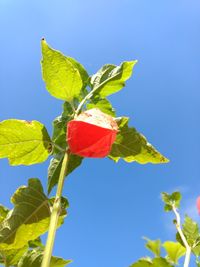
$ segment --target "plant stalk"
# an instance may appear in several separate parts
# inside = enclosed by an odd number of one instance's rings
[[[185,258],[184,267],[188,267],[190,262],[191,254],[191,248],[189,248],[191,247],[187,248]]]
[[[173,212],[175,213],[176,217],[176,227],[179,234],[181,238],[186,249],[185,259],[184,263],[184,267],[189,267],[190,260],[191,256],[191,248],[188,243],[184,234],[181,228],[181,222],[180,215],[177,210],[174,204],[173,207]]]
[[[85,103],[85,102],[91,98],[93,94],[93,91],[90,91],[80,103],[75,112],[75,117],[74,115],[75,119],[78,115],[78,114],[80,111],[82,107]]]
[[[67,169],[69,154],[69,152],[66,152],[64,157],[60,173],[59,178],[56,195],[52,209],[49,228],[48,235],[44,252],[44,254],[41,267],[49,267],[50,265],[51,258],[54,244],[55,238],[58,222],[59,217],[61,210],[61,199],[64,182],[65,176]]]

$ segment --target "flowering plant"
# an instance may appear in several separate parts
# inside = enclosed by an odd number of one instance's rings
[[[6,266],[29,267],[33,266],[52,267],[65,266],[71,261],[52,256],[52,252],[55,239],[56,229],[63,223],[67,213],[68,201],[62,194],[65,178],[81,164],[85,157],[92,157],[96,158],[107,157],[117,163],[121,159],[127,162],[150,163],[156,164],[168,162],[168,159],[161,154],[134,128],[128,125],[129,118],[121,116],[116,118],[116,112],[106,97],[119,91],[125,86],[125,82],[131,77],[133,69],[137,61],[124,62],[118,66],[110,64],[105,65],[95,74],[90,77],[84,67],[74,59],[66,56],[50,47],[43,38],[41,45],[42,49],[42,75],[48,92],[54,97],[63,100],[63,113],[53,121],[53,134],[51,138],[44,125],[37,121],[29,121],[14,119],[10,119],[0,122],[0,158],[8,158],[11,166],[37,164],[45,161],[51,156],[51,160],[48,169],[48,180],[47,193],[46,195],[39,179],[33,178],[28,180],[28,185],[18,188],[11,198],[13,209],[9,210],[1,204],[0,209],[0,262]],[[48,235],[45,247],[41,241],[40,236],[48,231]],[[58,187],[55,197],[48,197],[54,185]]]

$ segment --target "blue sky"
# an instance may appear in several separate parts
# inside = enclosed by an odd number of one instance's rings
[[[127,86],[119,93],[110,97],[118,116],[125,115],[131,117],[131,124],[141,132],[165,155],[171,160],[168,165],[149,165],[128,164],[121,161],[117,164],[107,159],[86,159],[80,168],[70,175],[65,184],[64,195],[68,197],[70,203],[69,214],[65,224],[58,231],[54,254],[73,260],[72,267],[127,267],[138,258],[149,254],[144,250],[142,236],[147,236],[152,239],[160,237],[164,241],[173,238],[174,229],[170,225],[172,217],[163,213],[163,206],[160,199],[160,192],[165,191],[171,192],[178,189],[183,193],[182,212],[190,215],[199,220],[194,206],[196,197],[200,194],[200,166],[199,162],[200,138],[199,116],[200,112],[200,77],[199,73],[200,65],[200,2],[196,0],[122,0],[104,0],[98,1],[86,0],[50,1],[0,0],[0,52],[1,56],[0,67],[0,120],[11,118],[38,120],[45,124],[51,134],[51,122],[61,111],[62,102],[51,97],[46,90],[41,78],[40,61],[41,57],[40,46],[40,38],[44,36],[51,46],[76,59],[84,65],[90,74],[95,73],[103,64],[110,63],[119,64],[123,61],[135,59],[139,61],[135,69],[133,77],[127,82]],[[26,184],[29,177],[39,177],[46,187],[48,162],[30,167],[9,167],[7,160],[0,160],[0,177],[1,193],[0,202],[10,207],[9,198],[18,186]]]

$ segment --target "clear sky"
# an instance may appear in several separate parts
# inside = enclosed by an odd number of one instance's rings
[[[86,159],[80,168],[70,175],[65,184],[64,195],[68,197],[70,203],[69,214],[65,224],[58,231],[54,254],[73,260],[72,267],[127,267],[138,258],[148,254],[143,247],[144,241],[140,238],[145,235],[152,239],[160,237],[163,241],[173,238],[174,230],[170,225],[172,217],[168,214],[164,214],[159,192],[166,191],[171,192],[178,189],[183,193],[182,212],[186,212],[199,221],[195,208],[195,199],[200,193],[200,140],[200,125],[199,121],[200,107],[200,0],[100,0],[64,0],[50,1],[0,0],[0,88],[1,92],[0,105],[0,120],[11,118],[38,120],[45,124],[51,134],[51,121],[60,114],[62,101],[57,100],[49,95],[41,78],[40,61],[41,57],[40,40],[43,36],[51,46],[80,61],[92,75],[104,64],[109,63],[119,64],[123,61],[137,59],[139,62],[135,68],[134,75],[121,92],[109,97],[119,116],[125,115],[131,117],[131,124],[141,132],[165,155],[172,161],[165,165],[139,165],[135,163],[128,164],[122,161],[117,164],[108,159]],[[26,183],[29,177],[40,177],[46,187],[48,162],[30,167],[9,167],[7,160],[0,160],[0,179],[1,191],[0,202],[10,207],[9,198],[17,187]]]

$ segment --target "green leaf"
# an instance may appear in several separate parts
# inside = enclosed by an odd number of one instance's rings
[[[197,245],[195,245],[195,246],[192,250],[192,251],[194,255],[199,257],[200,255],[200,239],[199,241],[200,237],[197,241]]]
[[[25,246],[19,249],[15,249],[0,251],[0,257],[1,255],[0,262],[1,263],[2,263],[6,265],[6,266],[17,265],[17,264],[21,258],[28,249],[28,247],[26,244]]]
[[[43,255],[43,251],[39,249],[34,249],[36,250],[31,250],[26,253],[21,259],[17,267],[37,267],[41,266]],[[50,266],[48,267],[64,267],[70,263],[71,263],[71,260],[65,260],[61,258],[56,257],[52,257],[51,259]]]
[[[152,267],[173,267],[167,260],[167,259],[161,257],[159,258],[154,258],[153,261]]]
[[[179,258],[180,258],[185,255],[186,251],[185,247],[184,247],[179,243],[178,242],[166,241],[162,246],[164,247],[167,253],[167,258],[174,264],[178,264],[178,262]]]
[[[40,247],[38,248],[42,248],[46,247],[44,246],[40,237],[36,238],[35,240],[31,240],[28,242],[29,248],[35,248]]]
[[[64,150],[66,150],[67,143],[66,140],[66,134],[67,122],[69,122],[72,118],[73,120],[73,110],[70,104],[66,102],[63,105],[63,111],[61,115],[56,118],[53,122],[53,133],[52,140],[53,142]],[[61,152],[55,146],[53,149],[53,154],[56,154]]]
[[[49,194],[54,186],[58,183],[59,175],[60,173],[64,155],[58,155],[50,161],[50,164],[48,170],[48,194]],[[69,160],[68,165],[67,172],[65,175],[67,176],[82,163],[83,158],[80,158],[82,157],[76,155],[70,154],[69,156]]]
[[[198,224],[194,221],[188,216],[185,216],[184,225],[183,223],[182,228],[183,234],[184,234],[189,245],[189,246],[194,248],[199,245],[200,241],[200,236]],[[177,236],[177,241],[181,243],[180,241],[181,239],[178,233]],[[196,250],[196,254],[198,254],[198,250]],[[195,248],[194,251],[192,252],[195,252]]]
[[[92,102],[87,104],[87,109],[91,109],[96,108],[100,109],[101,111],[114,117],[116,116],[115,111],[112,106],[110,102],[107,99],[103,98],[99,98],[99,97],[92,100],[91,100]]]
[[[120,158],[124,159],[127,162],[131,162],[135,161],[142,164],[149,163],[155,163],[153,164],[161,163],[165,163],[169,160],[162,155],[150,144],[149,144],[144,136],[138,132],[137,132],[135,128],[129,128],[128,125],[128,118],[124,117],[118,119],[119,132],[117,135],[116,141],[114,143],[110,154],[109,157],[110,158],[117,162]]]
[[[164,192],[161,194],[163,202],[165,203],[165,207],[164,208],[166,212],[171,211],[173,209],[173,205],[177,208],[179,208],[181,199],[182,197],[180,193],[181,192],[174,192],[171,194],[169,194],[165,192]]]
[[[147,242],[146,241],[145,247],[151,251],[156,257],[159,257],[160,255],[161,242],[158,238],[158,240],[151,240],[145,237],[144,238]]]
[[[158,258],[154,258],[151,262],[147,259],[148,260],[144,259],[141,259],[137,262],[131,265],[130,267],[173,267],[165,258],[160,257]]]
[[[81,64],[73,58],[69,57],[66,58],[72,63],[74,67],[78,69],[80,75],[82,80],[83,86],[82,90],[86,87],[89,81],[89,76],[87,72],[83,66],[82,64]]]
[[[108,64],[103,66],[98,72],[91,77],[91,82],[90,80],[93,89],[92,90],[95,94],[93,95],[98,94],[102,97],[105,97],[112,94],[117,92],[122,89],[125,85],[125,81],[129,79],[130,78],[132,74],[132,70],[134,66],[137,62],[137,60],[134,61],[124,62],[119,66],[113,65]]]
[[[61,53],[49,47],[45,40],[42,40],[42,53],[43,57],[41,62],[42,64],[42,68],[43,80],[45,81],[47,89],[51,95],[59,99],[70,102],[76,97],[80,96],[82,87],[86,78],[86,72],[81,64],[71,58],[66,57]]]
[[[152,262],[150,262],[144,259],[140,259],[139,261],[131,265],[130,267],[151,267],[152,266]]]
[[[2,205],[0,205],[0,223],[5,219],[9,211],[9,209]]]
[[[8,158],[11,165],[18,165],[22,164],[27,165],[44,162],[48,157],[51,150],[51,141],[46,129],[43,124],[37,121],[30,121],[32,122],[22,120],[11,119],[0,122],[0,158]]]
[[[47,231],[49,226],[50,216],[50,204],[48,199],[45,195],[41,184],[39,180],[35,178],[29,179],[28,186],[23,186],[17,189],[10,201],[14,204],[14,209],[8,213],[7,217],[0,224],[0,250],[16,249],[24,247],[30,240],[34,240]],[[64,217],[63,213],[61,217],[60,215],[59,226],[62,222]]]
[[[200,267],[200,261],[197,259],[196,258],[196,263],[197,267]]]

